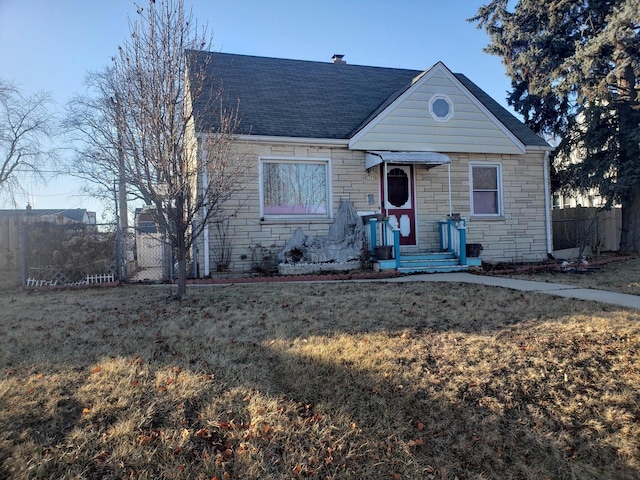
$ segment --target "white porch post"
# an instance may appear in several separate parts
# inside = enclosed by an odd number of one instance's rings
[[[448,191],[449,211],[449,216],[453,215],[452,214],[452,203],[451,182],[451,172],[450,163],[447,163],[448,171]]]
[[[204,272],[204,276],[207,277],[210,275],[210,251],[209,228],[209,223],[207,219],[207,215],[208,211],[206,197],[203,200],[203,221],[205,221],[203,232],[203,244]],[[201,142],[202,154],[202,181],[203,195],[206,195],[208,180],[208,166],[206,160],[206,152],[203,143],[205,142]]]
[[[550,152],[545,150],[543,170],[544,190],[545,225],[546,229],[547,253],[550,254],[553,252],[552,235],[552,224],[550,204],[550,183],[549,160]]]

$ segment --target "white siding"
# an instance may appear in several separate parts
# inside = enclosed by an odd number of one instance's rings
[[[444,66],[437,65],[358,134],[353,139],[350,148],[360,150],[423,151],[475,153],[518,154],[523,153],[520,145],[489,116],[485,110],[474,102],[466,91]],[[447,122],[437,122],[430,116],[428,102],[436,94],[444,94],[453,102],[454,116]]]

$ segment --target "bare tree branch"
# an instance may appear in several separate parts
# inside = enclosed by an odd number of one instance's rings
[[[186,263],[192,246],[208,222],[214,218],[217,222],[236,213],[227,203],[242,187],[248,164],[231,156],[239,121],[237,111],[225,111],[219,108],[221,91],[212,91],[206,75],[207,66],[189,61],[187,51],[209,49],[212,41],[205,28],[199,29],[191,13],[185,14],[182,0],[149,1],[148,7],[138,9],[138,17],[130,22],[130,36],[118,50],[111,67],[102,72],[88,75],[87,80],[91,96],[74,98],[68,108],[67,130],[72,133],[79,148],[74,170],[76,174],[108,185],[108,179],[121,178],[126,182],[130,196],[141,199],[154,209],[155,221],[169,236],[178,265],[178,299],[186,292]],[[195,121],[191,107],[195,102],[206,103],[219,119],[216,129],[197,139],[195,133]]]
[[[43,92],[25,96],[19,88],[8,82],[0,79],[0,194],[8,193],[12,197],[21,187],[17,172],[26,170],[32,172],[42,179],[41,170],[47,163],[55,158],[53,149],[45,148],[43,140],[51,137],[54,119],[48,108],[51,101],[50,96]]]

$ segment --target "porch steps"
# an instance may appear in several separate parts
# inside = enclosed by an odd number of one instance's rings
[[[442,273],[468,270],[469,265],[464,266],[460,265],[459,259],[451,253],[447,252],[434,252],[432,253],[425,253],[412,255],[406,254],[401,255],[400,260],[400,266],[397,271],[404,273]],[[378,263],[381,270],[396,270],[396,260],[380,260]]]
[[[403,273],[415,273],[420,272],[425,273],[446,272],[467,270],[467,267],[462,267],[457,257],[450,252],[438,252],[412,255],[401,255],[400,260],[400,266],[397,270]]]

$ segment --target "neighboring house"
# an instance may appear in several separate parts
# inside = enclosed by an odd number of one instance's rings
[[[466,220],[466,242],[482,244],[482,260],[498,262],[539,261],[552,249],[548,163],[549,144],[513,116],[464,75],[452,73],[441,61],[424,71],[349,65],[337,54],[331,63],[188,51],[190,64],[206,65],[211,91],[222,91],[229,107],[239,105],[242,124],[234,151],[254,164],[251,180],[236,204],[240,211],[229,222],[229,236],[232,240],[231,270],[251,269],[252,253],[257,247],[280,250],[299,226],[310,235],[325,235],[342,200],[350,200],[361,214],[381,213],[399,233],[399,249],[403,256],[441,250],[441,222],[454,212]],[[215,129],[217,116],[206,110],[202,101],[194,104],[196,139]],[[207,276],[214,245],[205,233],[200,248],[200,273]]]
[[[15,270],[19,269],[20,255],[20,233],[23,225],[32,223],[41,222],[53,223],[59,225],[71,224],[76,223],[95,224],[95,212],[90,212],[85,209],[34,209],[28,204],[26,209],[0,210],[0,269]]]
[[[592,188],[585,192],[560,190],[553,193],[552,201],[554,210],[581,207],[603,207],[606,202],[601,196],[597,188]],[[581,163],[584,157],[584,153],[583,149],[575,147],[570,151],[569,155],[556,156],[555,162],[562,167],[562,166]]]
[[[563,209],[581,207],[595,207],[599,208],[604,206],[606,202],[595,189],[591,189],[587,194],[577,192],[561,193],[557,193],[553,194],[553,209]]]

